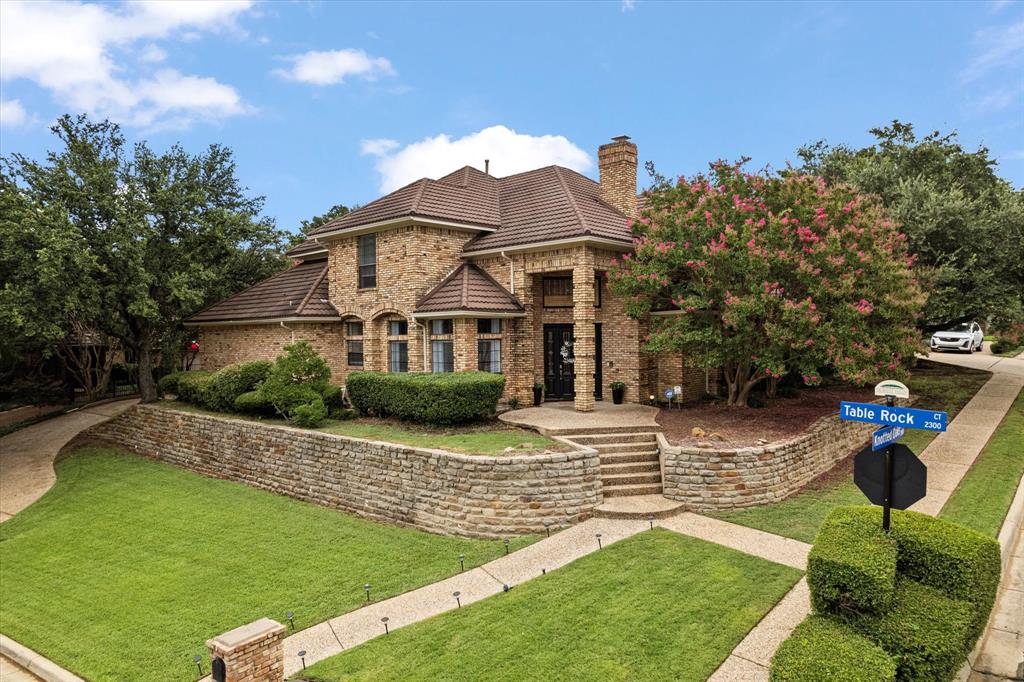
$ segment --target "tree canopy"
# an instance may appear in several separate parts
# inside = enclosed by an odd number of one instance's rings
[[[1024,320],[1024,192],[1017,191],[996,173],[997,164],[985,147],[969,152],[959,143],[956,133],[944,134],[935,131],[918,138],[911,125],[895,121],[891,125],[870,130],[877,143],[858,150],[843,145],[831,146],[822,141],[799,149],[803,164],[798,172],[822,175],[828,184],[848,183],[876,196],[908,237],[910,251],[919,257],[915,268],[925,284],[928,296],[919,325],[928,331],[971,319],[992,319],[998,327]]]
[[[156,397],[152,373],[155,355],[180,340],[180,322],[196,311],[273,273],[285,264],[280,255],[283,238],[271,219],[261,216],[263,198],[249,196],[236,177],[232,150],[215,144],[194,156],[176,144],[164,153],[156,153],[143,141],[129,148],[117,124],[64,115],[52,128],[62,146],[40,163],[18,153],[2,159],[2,244],[0,254],[4,285],[0,295],[0,319],[10,323],[16,335],[33,342],[52,344],[67,336],[74,324],[115,338],[133,352],[138,363],[139,384],[144,401]]]
[[[844,185],[829,186],[819,177],[795,174],[787,176],[743,173],[742,164],[715,162],[708,173],[659,184],[645,193],[645,207],[639,220],[632,222],[636,252],[624,255],[610,275],[611,290],[626,297],[627,312],[637,318],[653,314],[646,350],[681,352],[696,365],[723,368],[731,405],[746,406],[750,391],[762,381],[796,371],[812,386],[820,381],[819,368],[828,367],[844,379],[860,384],[883,376],[901,376],[919,343],[914,323],[924,298],[912,273],[906,238],[885,216],[879,202]]]

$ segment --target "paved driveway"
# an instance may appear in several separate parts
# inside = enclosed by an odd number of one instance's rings
[[[921,356],[934,361],[998,373],[1006,374],[1019,377],[1024,377],[1024,353],[1014,358],[1003,358],[991,354],[990,349],[991,343],[986,341],[983,345],[984,351],[973,354],[968,354],[945,352],[934,353],[930,352],[926,355]]]

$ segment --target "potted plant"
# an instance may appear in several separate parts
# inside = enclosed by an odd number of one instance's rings
[[[539,382],[534,384],[533,389],[533,404],[535,407],[540,405],[542,401],[543,397],[544,388],[544,384]]]
[[[615,381],[610,383],[610,388],[612,389],[613,401],[614,404],[622,404],[626,385],[623,381]]]

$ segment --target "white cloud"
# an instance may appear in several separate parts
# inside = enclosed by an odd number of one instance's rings
[[[233,115],[245,109],[239,106],[211,106],[210,85],[212,79],[178,75],[177,82],[191,77],[205,85],[197,90],[195,101],[179,90],[169,95],[158,93],[155,86],[175,83],[166,74],[152,78],[130,75],[129,65],[115,61],[115,56],[123,56],[122,49],[142,40],[183,39],[187,32],[234,30],[237,17],[251,7],[249,0],[212,2],[189,1],[133,2],[118,6],[69,2],[27,2],[9,0],[0,3],[0,76],[6,81],[21,79],[31,80],[48,91],[64,106],[128,123],[165,124],[161,117],[169,116],[171,121],[192,120],[199,117]],[[144,50],[140,57],[142,61],[159,61],[162,51],[154,45]],[[220,88],[239,97],[230,86],[217,83]]]
[[[624,12],[631,11],[635,10],[636,6],[636,0],[621,0],[621,11]]]
[[[590,156],[563,136],[557,135],[533,136],[519,133],[499,124],[459,138],[453,138],[445,134],[429,137],[399,149],[399,144],[392,140],[368,140],[363,143],[363,153],[377,156],[376,169],[381,177],[379,190],[385,194],[422,177],[437,178],[466,165],[482,168],[484,159],[489,159],[492,174],[503,176],[554,164],[561,165],[583,173],[594,166]]]
[[[0,127],[19,127],[28,123],[30,117],[18,99],[0,101]]]
[[[968,83],[978,80],[999,69],[1006,68],[1018,69],[1024,61],[1024,20],[1008,25],[986,28],[976,32],[974,41],[976,46],[975,54],[960,74],[961,83]]]
[[[396,71],[388,59],[381,57],[371,57],[361,50],[353,49],[340,49],[329,51],[312,51],[297,55],[285,57],[293,65],[288,69],[277,69],[273,73],[287,79],[318,85],[341,84],[345,78],[354,76],[373,81],[382,76],[396,76]]]
[[[152,63],[156,63],[165,61],[167,57],[167,52],[154,44],[148,44],[142,51],[139,56],[139,59],[144,62]]]
[[[997,86],[985,94],[977,97],[972,103],[973,108],[976,113],[985,114],[997,112],[1015,105],[1021,105],[1024,101],[1024,84],[1006,84]]]

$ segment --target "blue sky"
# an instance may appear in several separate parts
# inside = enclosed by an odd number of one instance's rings
[[[639,1],[596,3],[363,4],[326,2],[85,4],[0,2],[0,151],[41,157],[54,141],[46,127],[61,113],[83,111],[121,121],[130,140],[147,139],[158,150],[178,141],[194,152],[215,141],[235,149],[239,175],[252,192],[267,196],[266,212],[287,229],[337,203],[366,203],[385,191],[425,175],[435,177],[466,163],[481,166],[487,156],[496,176],[557,162],[596,177],[596,147],[616,134],[632,135],[643,160],[651,159],[665,175],[701,171],[710,159],[752,156],[754,166],[786,164],[800,145],[819,139],[860,146],[871,140],[867,130],[898,117],[921,130],[957,130],[968,147],[986,144],[1000,161],[1000,174],[1024,187],[1024,3],[663,3]]]

